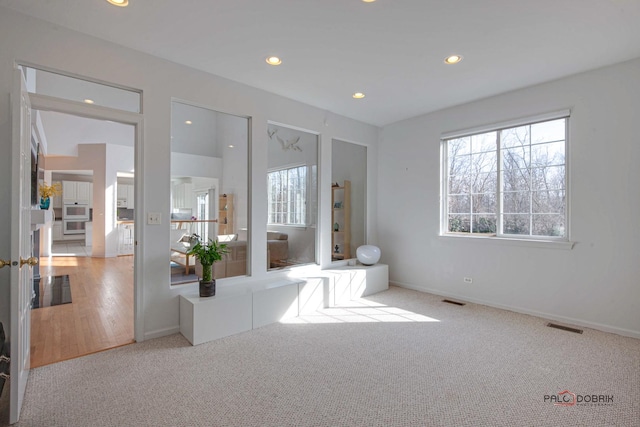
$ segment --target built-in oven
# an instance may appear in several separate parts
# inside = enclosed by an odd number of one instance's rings
[[[89,220],[89,205],[71,204],[66,204],[63,208],[63,212],[62,214],[63,220],[82,220],[86,221]]]
[[[63,234],[67,235],[74,234],[84,234],[87,221],[85,220],[63,220]]]

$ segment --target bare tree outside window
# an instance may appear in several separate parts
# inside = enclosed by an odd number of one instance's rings
[[[446,206],[447,232],[456,233],[513,235],[528,236],[566,237],[566,118],[547,121],[444,140],[446,147]]]

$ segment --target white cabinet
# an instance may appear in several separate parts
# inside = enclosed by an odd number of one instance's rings
[[[62,196],[64,204],[89,204],[91,196],[90,182],[68,181],[62,181],[63,194]]]
[[[134,185],[122,184],[117,184],[117,193],[118,207],[124,207],[128,209],[134,209],[135,204],[134,191]]]
[[[93,208],[93,183],[89,183],[89,208]]]
[[[56,241],[63,240],[64,236],[63,235],[63,226],[62,221],[56,221],[53,223],[52,230],[52,241]]]

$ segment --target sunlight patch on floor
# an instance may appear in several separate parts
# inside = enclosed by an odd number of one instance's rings
[[[339,306],[322,309],[310,314],[306,314],[295,317],[282,320],[281,323],[292,324],[315,324],[346,323],[405,322],[440,322],[439,320],[396,307],[387,306],[363,299],[359,299],[351,301]]]

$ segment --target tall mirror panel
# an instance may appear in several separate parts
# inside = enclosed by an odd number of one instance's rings
[[[198,241],[217,240],[227,245],[229,252],[213,265],[213,278],[218,279],[249,274],[248,253],[248,154],[249,142],[248,137],[249,119],[173,101],[172,105],[171,168],[171,203],[170,260],[172,285],[195,282],[202,278],[202,267],[197,259],[189,254],[190,248]]]
[[[269,270],[305,264],[316,263],[318,192],[318,135],[307,132],[272,124],[268,125],[268,164],[267,185],[268,209],[267,232],[267,262]]]
[[[332,202],[331,256],[332,262],[356,257],[356,249],[360,246],[366,244],[366,188],[367,166],[367,146],[336,140],[332,140]]]

